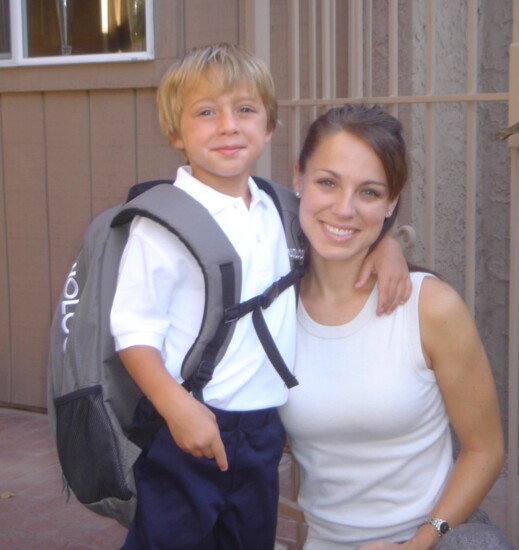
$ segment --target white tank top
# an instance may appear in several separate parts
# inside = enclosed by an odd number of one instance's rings
[[[301,384],[289,391],[289,401],[281,410],[281,416],[289,434],[293,453],[301,465],[301,484],[299,502],[309,523],[308,550],[353,549],[374,540],[401,542],[411,538],[441,494],[452,467],[452,446],[447,413],[433,371],[427,368],[422,350],[419,327],[418,303],[421,284],[427,273],[412,273],[413,293],[409,301],[390,315],[376,317],[377,291],[376,286],[361,312],[353,321],[341,326],[325,326],[315,323],[308,315],[300,301],[298,309],[298,330],[295,374]]]

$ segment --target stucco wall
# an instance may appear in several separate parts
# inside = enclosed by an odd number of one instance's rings
[[[408,253],[410,261],[436,268],[463,296],[466,290],[465,273],[467,268],[465,248],[469,235],[466,230],[467,166],[467,105],[462,102],[434,105],[432,118],[428,120],[425,106],[400,109],[401,117],[406,127],[411,163],[411,184],[404,198],[400,222],[411,224],[416,231],[416,244]],[[509,228],[510,204],[509,199],[510,171],[509,150],[505,142],[496,141],[493,136],[497,130],[508,125],[506,103],[482,102],[475,106],[476,168],[476,205],[475,209],[476,279],[475,312],[476,320],[494,372],[505,422],[507,414],[508,326]],[[468,89],[466,28],[467,24],[467,2],[440,0],[434,1],[434,84],[431,90],[426,89],[426,37],[424,23],[426,19],[426,2],[409,0],[400,4],[400,21],[406,30],[401,32],[401,93],[405,95],[446,94],[465,94]],[[476,62],[477,92],[502,92],[508,89],[508,46],[512,38],[512,0],[499,0],[494,2],[479,1],[477,15],[477,43]],[[434,249],[427,255],[427,218],[425,198],[432,191],[426,187],[426,157],[434,154],[432,162],[434,205],[433,227],[434,231]],[[432,148],[426,145],[427,124],[432,124]],[[432,265],[427,261],[433,257]]]

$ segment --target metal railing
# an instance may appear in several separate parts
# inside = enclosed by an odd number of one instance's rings
[[[426,265],[435,266],[436,235],[435,222],[437,211],[436,112],[439,104],[463,104],[466,113],[465,172],[465,204],[464,208],[465,244],[464,298],[473,314],[476,308],[476,267],[477,238],[476,215],[478,137],[478,106],[490,103],[508,105],[509,125],[519,123],[519,0],[513,0],[513,25],[509,59],[509,89],[501,92],[479,92],[477,53],[482,42],[478,34],[478,0],[463,0],[466,7],[465,71],[466,77],[465,89],[458,93],[437,93],[437,66],[435,62],[435,13],[438,3],[433,0],[423,0],[425,37],[424,42],[425,75],[424,92],[420,95],[399,95],[399,65],[401,53],[399,46],[399,0],[387,0],[387,63],[387,94],[374,95],[374,5],[372,0],[347,0],[347,23],[339,25],[347,32],[348,77],[346,90],[338,90],[336,79],[337,47],[336,16],[339,3],[334,0],[309,0],[303,3],[296,0],[287,0],[289,96],[279,99],[280,106],[289,110],[289,162],[297,156],[301,143],[301,111],[307,109],[313,119],[320,108],[346,102],[366,101],[388,105],[395,115],[402,105],[419,105],[425,111],[424,138],[425,163],[424,172],[425,229],[424,242]],[[519,382],[519,133],[507,139],[510,150],[510,241],[508,347],[508,423],[507,530],[510,538],[519,545],[518,508]],[[270,60],[270,51],[266,52],[263,44],[270,43],[269,3],[262,0],[243,0],[245,12],[257,14],[260,8],[262,16],[249,18],[245,35],[254,38],[247,45]],[[309,55],[305,60],[307,72],[306,97],[301,93],[301,44],[303,40]],[[268,154],[262,161],[261,173],[270,174],[272,158]],[[300,31],[300,20],[303,14],[308,23],[303,37]],[[301,13],[302,5],[307,12]]]

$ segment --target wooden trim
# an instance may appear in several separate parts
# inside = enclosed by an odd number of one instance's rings
[[[42,66],[20,67],[6,67],[0,68],[0,93],[15,93],[41,91],[62,91],[112,89],[143,88],[156,87],[162,75],[170,64],[172,59],[163,59],[163,60],[80,65]]]

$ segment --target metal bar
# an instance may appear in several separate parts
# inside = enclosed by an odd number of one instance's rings
[[[332,64],[332,46],[331,42],[332,30],[332,24],[335,16],[331,10],[331,0],[322,0],[321,5],[321,34],[322,60],[322,98],[332,98],[336,95],[332,86],[334,70],[334,66]]]
[[[303,99],[298,100],[297,104],[301,106],[310,106],[314,105],[321,106],[329,106],[347,102],[352,103],[367,102],[374,103],[389,104],[393,103],[402,104],[421,104],[458,103],[499,102],[508,103],[509,97],[509,92],[496,93],[464,94],[439,95],[407,96],[387,97],[389,96],[367,96],[359,98],[350,96],[341,98]],[[279,100],[280,105],[287,106],[293,104],[292,100],[284,99]]]
[[[519,516],[518,503],[519,486],[518,479],[518,468],[519,464],[518,453],[519,383],[519,255],[519,222],[517,218],[517,212],[519,212],[519,148],[511,148],[511,184],[510,207],[511,218],[510,227],[510,280],[509,303],[509,347],[508,402],[508,466],[507,489],[507,530],[509,538],[519,547],[519,528],[517,522]],[[516,55],[517,62],[519,62],[519,55]]]
[[[466,196],[465,251],[465,301],[473,316],[475,312],[475,293],[476,251],[476,203],[477,181],[477,105],[471,102],[467,105],[466,118],[466,134],[467,138],[466,151]],[[477,6],[475,0],[469,0],[467,4],[467,39],[466,43],[467,57],[467,93],[472,94],[477,93],[477,62],[478,42],[477,27],[478,23],[477,12]]]
[[[510,262],[509,295],[509,341],[508,346],[509,360],[508,383],[508,464],[507,493],[507,531],[510,539],[519,547],[519,528],[517,520],[519,516],[519,506],[518,502],[519,486],[518,474],[519,462],[519,221],[517,215],[519,211],[519,133],[508,139],[511,155],[510,196]],[[513,42],[510,47],[509,66],[509,125],[519,122],[519,0],[514,0],[513,9]]]
[[[398,0],[389,0],[388,7],[388,96],[393,97],[398,96],[398,73],[399,69],[398,56]],[[398,116],[398,105],[394,103],[391,107],[391,113],[394,116]]]
[[[308,11],[308,22],[309,32],[308,36],[309,42],[309,96],[314,99],[317,98],[317,34],[316,23],[317,19],[316,14],[316,0],[309,0]],[[314,120],[317,116],[317,109],[316,105],[313,105],[310,110],[311,119]]]
[[[330,73],[331,80],[330,84],[332,92],[330,97],[336,97],[337,95],[336,73],[337,61],[336,63],[337,51],[336,24],[336,15],[337,11],[336,6],[336,0],[329,0],[330,4],[330,8],[329,12],[330,16],[330,63],[332,69]]]
[[[253,52],[270,67],[270,0],[245,0],[244,8],[245,14],[245,45],[249,50]],[[270,178],[272,170],[272,157],[271,146],[269,143],[265,148],[261,156],[256,163],[255,171],[265,177]]]
[[[365,65],[364,76],[364,92],[366,96],[371,96],[373,92],[373,13],[373,0],[365,0],[364,4],[365,8],[365,46],[364,44],[365,52],[365,57],[364,61]]]
[[[349,27],[348,40],[348,54],[349,58],[348,69],[348,91],[349,95],[359,98],[363,98],[363,25],[362,0],[350,0],[348,8],[348,23]]]
[[[289,10],[288,27],[290,55],[289,70],[289,78],[290,94],[292,98],[297,101],[300,97],[300,50],[299,27],[299,4],[298,0],[291,0],[289,4]],[[290,110],[290,121],[289,150],[291,153],[291,159],[297,159],[299,154],[301,136],[300,125],[300,108],[297,104],[293,104]]]
[[[434,104],[426,104],[425,150],[427,153],[425,156],[425,255],[426,265],[431,268],[435,268],[435,160],[436,156],[435,137]],[[434,92],[435,74],[434,67],[435,58],[434,19],[434,11],[433,0],[427,0],[426,7],[426,19],[425,23],[426,31],[426,83],[425,90],[427,95],[432,95]]]
[[[10,25],[11,47],[11,59],[13,62],[20,63],[28,53],[28,39],[27,32],[23,32],[24,26],[24,17],[26,17],[26,6],[25,2],[10,2],[9,8],[10,10]]]

